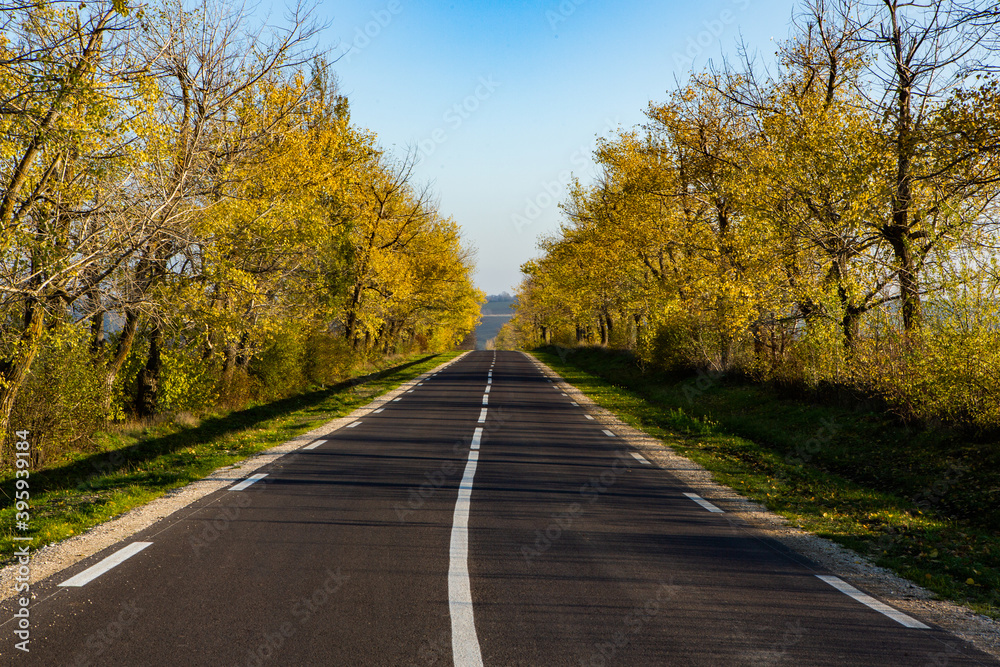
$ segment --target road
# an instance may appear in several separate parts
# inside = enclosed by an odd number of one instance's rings
[[[941,629],[886,608],[879,611],[849,595],[830,573],[729,518],[724,508],[705,502],[665,471],[646,461],[566,396],[520,352],[472,352],[377,411],[267,466],[243,482],[209,496],[34,587],[29,655],[13,650],[15,621],[6,621],[0,651],[6,664],[57,665],[879,665],[995,665],[1000,663]],[[0,609],[11,620],[13,599]]]

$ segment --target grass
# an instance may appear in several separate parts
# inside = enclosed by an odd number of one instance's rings
[[[787,518],[794,525],[841,544],[948,599],[1000,620],[1000,443],[986,436],[975,438],[956,431],[910,427],[855,400],[851,407],[817,397],[791,396],[779,389],[737,378],[641,371],[629,355],[600,349],[538,349],[533,353],[576,387],[624,421],[660,439],[678,452],[709,469],[716,480]]]
[[[383,393],[460,354],[456,351],[437,355],[414,357],[393,367],[320,390],[225,413],[204,416],[199,420],[186,415],[156,424],[112,429],[98,435],[99,452],[82,455],[61,465],[30,473],[30,532],[32,549],[71,537],[179,487],[202,478],[218,468],[238,462],[255,453],[283,443],[326,422],[345,415]],[[0,479],[0,553],[4,564],[12,562],[15,546],[14,535],[26,535],[16,530],[14,472],[6,471]]]

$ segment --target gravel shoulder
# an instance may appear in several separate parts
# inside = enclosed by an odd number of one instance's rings
[[[672,474],[691,487],[694,492],[725,510],[727,518],[733,525],[773,539],[858,588],[871,594],[903,612],[938,625],[990,655],[1000,658],[1000,623],[960,605],[935,598],[934,593],[881,567],[875,565],[861,555],[833,542],[789,525],[785,518],[769,511],[763,506],[714,481],[710,472],[698,464],[674,452],[667,444],[621,421],[611,412],[599,406],[538,359],[526,354],[540,370],[593,416],[597,422],[607,427],[656,465]]]

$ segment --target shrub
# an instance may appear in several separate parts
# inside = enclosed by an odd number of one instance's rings
[[[92,445],[91,435],[105,422],[107,415],[102,401],[103,373],[93,365],[90,353],[88,332],[82,327],[71,324],[60,324],[44,334],[41,351],[33,363],[29,377],[15,400],[11,415],[11,425],[18,430],[26,429],[31,432],[33,467],[62,459],[76,451],[86,449]]]

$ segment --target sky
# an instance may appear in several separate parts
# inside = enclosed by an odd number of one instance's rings
[[[649,101],[664,102],[672,88],[690,72],[735,56],[740,38],[764,59],[773,57],[776,41],[786,39],[794,4],[791,0],[716,0],[641,2],[634,0],[463,1],[372,0],[322,0],[316,17],[329,25],[320,38],[320,46],[330,49],[341,92],[349,97],[353,122],[376,133],[381,146],[400,157],[413,150],[420,156],[414,172],[418,186],[429,184],[438,198],[441,214],[452,217],[462,228],[466,244],[476,250],[476,285],[490,294],[514,290],[521,279],[520,265],[538,254],[538,237],[558,231],[561,215],[558,204],[565,199],[572,175],[587,183],[597,175],[591,156],[597,138],[642,123]]]

